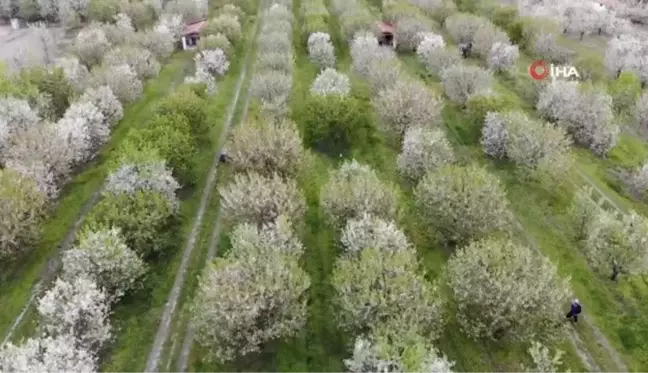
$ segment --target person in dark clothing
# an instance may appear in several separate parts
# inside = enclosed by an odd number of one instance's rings
[[[228,156],[226,152],[224,151],[220,153],[220,157],[219,158],[220,163],[227,163],[228,161]]]
[[[578,317],[578,315],[582,312],[582,308],[580,304],[578,299],[574,299],[571,305],[571,310],[567,313],[566,317],[567,319],[571,319],[574,323],[577,323]]]

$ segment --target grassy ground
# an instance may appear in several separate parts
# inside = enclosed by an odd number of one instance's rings
[[[61,193],[61,198],[52,214],[43,227],[42,239],[31,255],[18,264],[1,270],[0,285],[0,335],[4,335],[29,299],[33,286],[38,282],[50,259],[59,248],[66,235],[78,218],[83,208],[95,192],[103,183],[107,174],[106,161],[110,157],[131,128],[139,126],[149,117],[157,102],[165,96],[174,85],[182,81],[187,68],[191,66],[191,56],[185,53],[177,53],[163,68],[158,76],[147,83],[141,99],[125,109],[124,116],[114,129],[110,141],[100,152],[98,157],[81,173],[74,177]],[[16,333],[16,337],[20,337],[22,333]]]

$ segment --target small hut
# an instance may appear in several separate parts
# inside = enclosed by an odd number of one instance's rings
[[[198,43],[200,38],[200,33],[207,24],[207,20],[201,20],[199,21],[193,22],[186,25],[185,26],[182,38],[182,46],[184,50],[195,47]]]
[[[396,32],[394,24],[390,22],[384,21],[379,21],[376,25],[377,36],[380,46],[389,46],[395,49],[396,45]]]

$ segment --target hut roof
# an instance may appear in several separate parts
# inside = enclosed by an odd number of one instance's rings
[[[390,22],[382,21],[377,22],[378,29],[383,33],[389,33],[394,34],[395,32],[395,26]]]
[[[185,26],[183,34],[185,36],[193,34],[200,33],[203,27],[207,24],[207,20],[201,20],[185,25]]]

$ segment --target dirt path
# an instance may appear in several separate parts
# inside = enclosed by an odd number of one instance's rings
[[[173,287],[170,292],[164,311],[161,323],[155,337],[154,343],[148,358],[145,372],[155,372],[159,364],[164,346],[168,338],[171,324],[177,305],[179,298],[182,293],[188,265],[201,227],[203,218],[211,197],[217,177],[220,152],[226,142],[229,131],[233,121],[241,90],[247,74],[248,67],[251,48],[248,49],[244,58],[243,67],[238,80],[235,93],[229,108],[227,117],[219,140],[218,149],[214,156],[207,181],[203,191],[198,211],[194,221],[193,227],[183,251],[182,261],[177,273]],[[254,34],[256,39],[258,32],[259,19],[257,20],[255,26]],[[217,221],[220,221],[220,212]],[[261,3],[258,8],[261,9]],[[261,14],[260,10],[257,14]]]

